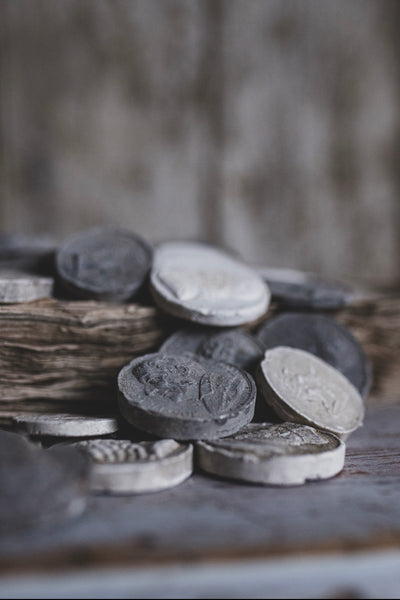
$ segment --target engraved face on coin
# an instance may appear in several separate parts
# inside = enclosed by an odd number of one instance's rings
[[[189,477],[192,472],[192,456],[193,452],[191,444],[181,444],[171,439],[165,439],[152,442],[144,442],[134,443],[127,440],[96,439],[79,442],[73,445],[87,453],[92,461],[91,490],[109,493],[138,493],[162,490],[177,485]]]
[[[309,426],[288,422],[279,424],[261,423],[251,423],[232,436],[219,440],[197,443],[199,466],[206,471],[224,477],[265,484],[286,485],[302,484],[309,480],[330,478],[341,471],[344,465],[345,445],[335,436],[327,432],[323,432]]]
[[[265,349],[269,349],[279,346],[288,346],[304,350],[317,356],[341,372],[357,389],[363,397],[367,396],[370,387],[371,377],[369,363],[360,345],[348,329],[332,318],[321,314],[284,313],[266,322],[257,333],[258,340],[263,344]]]
[[[236,367],[220,362],[209,361],[200,357],[185,355],[169,355],[161,353],[156,353],[137,358],[121,370],[118,378],[120,411],[127,421],[138,428],[158,436],[183,440],[217,438],[233,433],[253,418],[256,390],[254,381],[251,376]]]
[[[256,364],[260,361],[264,353],[263,347],[257,339],[247,332],[240,329],[233,329],[225,331],[214,328],[186,328],[178,331],[170,336],[163,344],[160,349],[160,352],[180,355],[186,352],[197,354],[211,360],[227,362],[250,372]]]
[[[350,288],[341,283],[328,281],[314,275],[300,271],[288,269],[269,269],[265,268],[258,270],[271,291],[272,299],[276,301],[282,306],[288,308],[299,308],[323,310],[336,309],[340,308],[351,303],[354,295]]]
[[[255,320],[265,313],[269,305],[270,295],[268,288],[261,278],[255,271],[221,250],[204,244],[183,242],[170,242],[158,246],[155,252],[151,276],[151,288],[156,303],[164,310],[178,317],[207,325],[222,326],[239,325]]]
[[[0,303],[10,303],[29,302],[52,296],[54,281],[51,277],[43,277],[17,271],[5,270],[0,270]]]
[[[364,413],[364,408],[362,399],[355,387],[338,371],[310,353],[298,349],[286,347],[277,347],[267,351],[261,365],[259,376],[261,391],[266,401],[282,419],[312,425],[339,435],[347,435],[356,429],[362,424]]]
[[[141,286],[150,268],[152,256],[152,251],[149,245],[143,239],[131,232],[117,227],[107,226],[93,228],[74,235],[65,241],[56,254],[56,268],[64,287],[76,297],[103,300],[120,301],[129,300]]]
[[[33,436],[76,437],[84,437],[104,435],[113,433],[118,430],[118,423],[117,419],[113,417],[91,416],[86,416],[64,413],[56,414],[27,414],[15,416],[13,422],[19,431],[23,431]]]

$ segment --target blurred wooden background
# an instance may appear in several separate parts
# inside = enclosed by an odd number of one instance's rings
[[[58,0],[2,0],[0,7],[0,227],[2,232],[52,232],[58,238],[92,224],[112,222],[125,225],[155,241],[170,238],[201,238],[237,249],[247,259],[271,266],[299,267],[338,277],[366,279],[388,284],[400,279],[400,162],[400,2],[393,0]]]

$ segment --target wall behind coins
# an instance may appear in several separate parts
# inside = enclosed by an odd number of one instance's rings
[[[332,276],[390,282],[400,279],[400,164],[400,3],[395,0],[250,0],[34,0],[3,0],[0,4],[0,226],[2,231],[52,232],[59,238],[88,225],[111,222],[127,226],[153,240],[197,237],[235,248],[247,259],[268,265],[309,269]]]

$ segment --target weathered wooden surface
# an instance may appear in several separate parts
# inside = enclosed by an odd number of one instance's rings
[[[89,225],[112,222],[128,226],[151,239],[199,237],[237,248],[246,258],[273,266],[299,267],[324,274],[387,281],[399,280],[399,172],[398,168],[400,83],[398,22],[400,4],[394,0],[338,0],[329,3],[318,0],[162,0],[67,0],[3,0],[0,4],[0,154],[0,220],[3,231],[50,231],[60,237]]]
[[[156,350],[169,333],[181,327],[183,323],[164,315],[154,307],[136,304],[120,305],[91,301],[62,301],[50,299],[36,302],[0,306],[0,325],[2,340],[0,347],[0,421],[4,422],[16,411],[33,411],[74,410],[91,413],[101,405],[112,409],[116,404],[116,378],[120,369],[136,356]],[[371,361],[373,386],[370,395],[384,404],[397,400],[400,387],[400,366],[398,358],[400,350],[400,300],[398,295],[362,300],[333,314],[353,332]],[[266,318],[274,314],[277,306],[272,306]]]
[[[332,480],[288,488],[251,486],[211,478],[198,474],[174,489],[156,494],[128,497],[93,496],[85,516],[67,526],[6,537],[0,540],[0,573],[16,583],[29,574],[48,577],[73,575],[80,584],[77,588],[83,592],[95,584],[97,569],[104,573],[116,574],[116,569],[123,569],[122,574],[150,569],[145,597],[155,597],[150,591],[161,591],[158,582],[165,566],[170,575],[166,580],[173,591],[173,572],[180,566],[187,566],[188,572],[204,564],[240,570],[245,564],[265,564],[267,577],[264,571],[265,597],[273,597],[268,591],[268,581],[275,582],[269,566],[294,558],[304,560],[309,554],[315,567],[337,562],[342,556],[342,566],[354,556],[353,589],[363,589],[364,581],[357,567],[358,552],[400,551],[400,437],[400,406],[376,407],[368,408],[365,426],[350,436],[344,471]],[[382,574],[379,554],[375,554],[367,572]],[[391,559],[387,554],[387,565],[399,564],[398,554]],[[62,585],[55,595],[63,597]],[[212,597],[212,587],[204,597]],[[304,597],[299,589],[294,597]],[[312,597],[318,597],[318,586]],[[328,580],[332,586],[332,575]]]
[[[0,325],[2,336],[0,351],[0,421],[6,421],[16,411],[27,411],[77,410],[90,413],[101,405],[113,409],[116,404],[116,378],[120,369],[136,356],[156,350],[169,333],[183,324],[162,314],[155,307],[136,304],[120,305],[91,301],[62,301],[51,299],[34,302],[0,306]],[[363,300],[336,313],[338,320],[347,325],[359,341],[371,362],[373,372],[371,396],[381,402],[392,402],[396,399],[400,383],[400,367],[398,359],[400,348],[400,301],[398,296],[382,296],[375,299]],[[276,309],[273,305],[268,314],[273,315]]]

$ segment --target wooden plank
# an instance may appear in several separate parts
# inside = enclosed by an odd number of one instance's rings
[[[156,350],[170,332],[182,326],[181,322],[161,313],[153,306],[138,304],[121,305],[91,301],[63,301],[51,299],[36,302],[0,306],[0,326],[2,333],[2,343],[0,349],[0,422],[7,422],[14,411],[27,410],[32,401],[32,411],[41,406],[47,412],[53,403],[61,407],[68,403],[83,411],[90,411],[101,403],[115,408],[116,396],[116,378],[120,369],[136,356]],[[373,298],[362,300],[337,312],[335,316],[353,332],[371,361],[373,376],[371,399],[383,403],[389,403],[396,399],[400,383],[400,369],[397,357],[400,350],[400,303],[398,295],[382,295]],[[266,317],[274,315],[277,306],[272,306]],[[254,323],[248,326],[253,330],[258,326]]]
[[[400,443],[398,434],[400,423],[400,405],[395,406],[368,408],[365,426],[350,437],[344,471],[332,480],[288,488],[252,486],[207,477],[198,473],[182,485],[168,491],[140,496],[126,497],[93,496],[86,514],[75,522],[41,531],[4,536],[0,541],[0,571],[2,575],[78,571],[96,568],[155,567],[198,562],[268,559],[320,554],[328,556],[335,552],[386,551],[400,548]]]
[[[223,101],[225,130],[223,164],[222,223],[225,242],[233,244],[247,258],[270,266],[295,267],[341,277],[387,280],[399,278],[399,235],[398,177],[389,157],[396,155],[398,142],[398,76],[397,53],[398,39],[391,24],[398,22],[398,3],[363,0],[324,2],[319,0],[263,1],[233,0],[225,4],[223,33],[224,95]]]
[[[202,131],[207,121],[199,83],[202,73],[203,55],[206,50],[207,18],[200,2],[156,1],[99,0],[95,3],[74,0],[58,3],[46,0],[10,2],[6,0],[0,7],[2,67],[2,83],[0,99],[3,169],[0,181],[0,216],[3,229],[14,231],[50,231],[59,237],[91,225],[111,222],[129,227],[152,239],[203,235],[203,217],[198,210],[199,185],[208,147]]]

